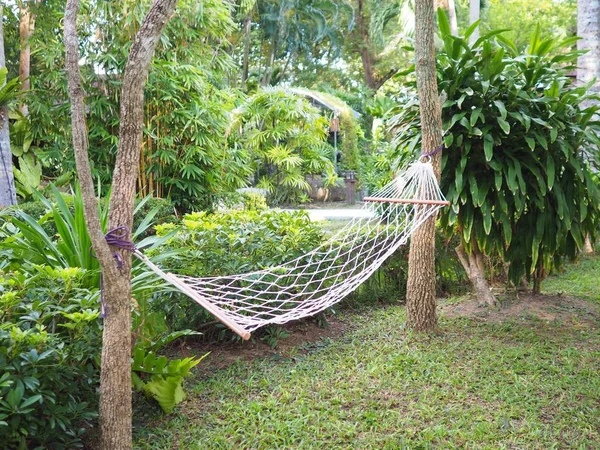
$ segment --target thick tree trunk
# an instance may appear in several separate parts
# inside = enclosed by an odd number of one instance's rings
[[[596,83],[592,86],[591,90],[595,92],[600,91],[600,0],[579,0],[578,5],[577,28],[577,34],[581,39],[577,42],[578,50],[589,50],[586,54],[579,56],[578,60],[577,77],[578,82],[584,84],[596,78]]]
[[[470,18],[469,23],[472,24],[480,19],[480,8],[481,4],[480,0],[470,0]],[[479,28],[478,26],[469,38],[469,43],[472,44],[479,38]]]
[[[64,22],[67,72],[71,105],[73,139],[76,161],[84,202],[86,223],[103,272],[105,314],[103,336],[100,397],[100,424],[103,450],[132,449],[131,422],[132,416],[131,391],[131,257],[129,253],[121,255],[122,265],[117,269],[111,250],[104,237],[98,218],[88,155],[88,140],[85,122],[84,98],[78,62],[79,58],[76,25],[79,0],[67,0]],[[109,208],[109,229],[123,226],[131,229],[135,191],[142,139],[144,88],[153,54],[163,30],[176,5],[176,0],[155,0],[144,20],[134,40],[125,69],[121,97],[119,144]]]
[[[5,104],[0,107],[0,208],[17,204],[12,165],[12,154],[10,144],[10,139],[8,121],[8,109]],[[0,68],[6,67],[5,59],[4,46],[3,24],[1,19],[3,16],[3,7],[0,3]]]
[[[441,145],[442,130],[441,109],[438,93],[436,73],[434,39],[434,7],[433,0],[415,0],[415,60],[421,119],[422,135],[422,149],[424,153],[429,152]],[[407,288],[407,326],[417,331],[428,332],[434,330],[437,324],[436,309],[435,284],[435,217],[431,217],[427,222],[417,229],[411,237],[409,259],[409,266]],[[432,162],[439,178],[441,160],[441,151],[433,156]]]
[[[474,245],[472,251],[473,252],[467,254],[462,243],[455,249],[455,250],[460,261],[467,275],[473,286],[476,295],[480,302],[493,307],[496,303],[496,299],[491,290],[485,275],[485,268],[482,255]]]
[[[452,35],[457,36],[458,34],[458,29],[456,12],[455,1],[453,0],[448,0],[448,5],[449,19],[451,30]]]

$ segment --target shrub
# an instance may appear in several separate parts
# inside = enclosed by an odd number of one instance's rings
[[[0,370],[3,374],[0,378],[0,433],[3,437],[1,448],[45,448],[62,449],[82,447],[82,438],[96,416],[97,400],[96,386],[99,378],[99,356],[101,329],[97,304],[97,292],[90,291],[81,286],[85,276],[83,269],[55,269],[45,266],[30,267],[32,275],[28,276],[21,273],[0,274]]]
[[[439,87],[446,99],[442,107],[445,149],[443,153],[441,187],[452,206],[442,211],[441,224],[450,235],[458,230],[464,248],[469,257],[480,255],[497,255],[510,263],[508,276],[517,285],[524,276],[534,281],[534,290],[538,291],[542,279],[566,258],[574,258],[582,246],[586,233],[594,235],[599,213],[599,194],[589,167],[589,158],[599,154],[598,122],[594,118],[599,106],[586,104],[593,96],[587,93],[588,86],[574,87],[568,76],[580,52],[567,50],[577,38],[559,42],[554,39],[541,40],[539,29],[532,36],[529,48],[523,54],[497,30],[483,36],[472,45],[467,42],[475,27],[469,28],[464,37],[451,36],[446,16],[440,11],[440,27],[444,48],[437,56]],[[392,122],[398,134],[399,148],[413,150],[421,141],[417,97],[405,105]]]
[[[259,177],[258,186],[270,192],[269,200],[275,204],[297,202],[305,196],[310,187],[304,176],[311,174],[320,174],[334,171],[332,148],[327,143],[329,121],[320,115],[318,110],[306,101],[281,88],[270,88],[259,91],[248,99],[242,106],[235,111],[231,131],[232,148],[243,147],[249,154],[252,170]]]
[[[199,212],[185,215],[180,225],[166,224],[157,226],[157,235],[175,234],[168,240],[165,247],[169,249],[179,249],[176,258],[170,258],[165,264],[182,274],[194,276],[214,276],[248,272],[278,265],[295,258],[313,249],[320,244],[322,235],[318,226],[311,222],[306,212],[302,211],[289,212],[268,210],[255,210],[233,211],[213,213]]]
[[[153,251],[177,250],[176,257],[166,259],[163,263],[171,271],[190,276],[215,276],[248,272],[270,267],[289,261],[312,250],[322,242],[322,233],[319,227],[311,222],[306,212],[302,211],[288,212],[281,212],[270,210],[234,210],[225,212],[211,213],[200,212],[186,215],[180,224],[165,224],[157,226],[158,235],[172,235],[162,249]],[[175,301],[156,303],[155,307],[167,312],[169,319],[169,326],[174,329],[187,328],[195,329],[209,322],[213,322],[212,316],[203,309],[194,305],[188,299],[173,293]],[[221,338],[229,335],[225,329],[218,326],[209,330],[205,333],[209,338],[217,335]]]

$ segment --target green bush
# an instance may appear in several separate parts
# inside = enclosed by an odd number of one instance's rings
[[[45,266],[31,266],[31,274],[0,272],[0,414],[1,448],[42,448],[65,449],[82,447],[82,438],[96,416],[97,404],[96,388],[99,377],[99,357],[101,333],[97,293],[84,288],[85,271],[77,268],[63,268],[55,269]]]
[[[267,190],[271,203],[276,204],[301,202],[311,188],[305,179],[305,175],[330,173],[334,171],[333,150],[327,143],[328,129],[329,122],[307,101],[281,88],[264,88],[248,98],[234,113],[231,126],[230,143],[231,149],[244,148],[248,154],[249,165],[258,180],[257,187]]]
[[[242,211],[235,210],[215,213],[198,212],[185,215],[180,224],[165,224],[156,226],[158,236],[174,233],[159,251],[162,252],[166,249],[178,250],[177,256],[164,263],[171,269],[185,275],[198,276],[214,276],[241,273],[267,268],[286,262],[312,250],[321,243],[322,236],[319,227],[310,221],[307,213],[303,211],[290,212],[267,210],[252,210]]]
[[[170,201],[171,200],[153,197],[149,197],[146,199],[140,199],[135,203],[138,207],[134,216],[134,222],[133,229],[137,230],[145,219],[152,213],[153,215],[152,223],[155,225],[169,222],[172,223],[178,221],[173,203]],[[142,234],[146,236],[153,234],[153,227],[148,227]]]
[[[524,276],[534,281],[534,290],[539,291],[541,280],[567,258],[575,258],[582,247],[586,234],[594,235],[600,211],[598,207],[600,195],[591,175],[590,164],[598,155],[600,144],[598,123],[595,119],[598,109],[587,86],[574,86],[568,76],[581,52],[569,51],[576,37],[560,42],[555,39],[541,40],[539,29],[533,34],[528,49],[522,52],[498,30],[483,36],[471,45],[467,40],[475,28],[470,26],[464,37],[451,36],[445,13],[439,12],[439,22],[444,48],[437,56],[439,88],[446,100],[442,106],[445,149],[443,153],[441,187],[452,206],[441,211],[441,224],[449,234],[458,231],[467,254],[494,256],[509,262],[508,277],[518,285]],[[417,96],[403,106],[391,123],[398,136],[397,141],[402,152],[418,148],[421,137]]]
[[[180,224],[165,224],[157,226],[158,235],[171,235],[165,246],[154,251],[177,251],[176,256],[165,260],[162,264],[171,271],[190,276],[215,276],[249,272],[279,265],[302,255],[312,250],[322,242],[322,233],[319,227],[310,221],[306,211],[282,212],[267,210],[234,210],[225,212],[211,213],[200,212],[186,215]],[[173,294],[173,301],[156,303],[155,307],[167,312],[169,319],[169,327],[174,329],[187,328],[195,329],[214,320],[204,309],[197,306],[179,294]],[[221,337],[230,335],[225,329],[218,326],[203,332],[210,338],[216,333]]]

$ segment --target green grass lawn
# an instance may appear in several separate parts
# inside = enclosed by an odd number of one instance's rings
[[[542,289],[543,293],[554,293],[563,292],[572,296],[595,301],[600,303],[600,257],[584,257],[578,263],[567,266],[565,271],[558,276],[554,275],[549,277],[543,282]]]
[[[404,330],[405,314],[403,307],[387,307],[365,314],[348,316],[344,319],[349,329],[343,336],[305,345],[281,357],[233,364],[229,368],[202,376],[186,385],[189,397],[172,417],[139,417],[136,426],[136,447],[146,449],[435,449],[439,448],[526,449],[600,449],[600,333],[597,322],[565,323],[532,318],[493,323],[475,318],[440,319],[440,334],[433,337],[411,335]],[[554,292],[560,290],[590,298],[598,298],[597,276],[600,260],[586,259],[560,277],[547,281],[544,291]],[[569,292],[572,281],[578,290]]]

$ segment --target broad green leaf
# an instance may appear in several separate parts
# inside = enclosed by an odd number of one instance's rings
[[[525,139],[530,149],[533,151],[535,150],[535,140],[532,138],[528,136],[525,136]]]
[[[498,109],[501,115],[501,118],[505,120],[506,120],[507,115],[507,111],[505,106],[503,102],[500,100],[494,100],[494,103]]]
[[[548,188],[551,191],[555,181],[555,165],[553,157],[549,155],[547,158],[546,165],[547,182]]]
[[[506,135],[510,133],[510,126],[508,122],[502,118],[498,116],[497,121],[498,123]]]
[[[493,138],[490,134],[486,134],[483,139],[484,141],[484,148],[485,158],[487,162],[491,161],[493,156]]]

